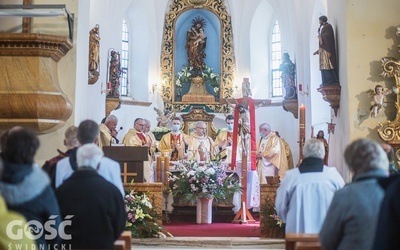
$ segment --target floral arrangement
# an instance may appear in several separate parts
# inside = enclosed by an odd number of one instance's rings
[[[204,80],[205,78],[205,82],[210,84],[213,88],[214,92],[218,95],[220,88],[219,79],[220,79],[219,75],[214,73],[212,68],[206,65],[201,72],[201,75]],[[189,79],[190,77],[195,75],[194,68],[190,66],[186,66],[180,70],[178,73],[176,81],[175,80],[175,85],[180,88],[184,85],[188,83],[189,83]]]
[[[220,165],[218,161],[212,161],[203,165],[195,161],[189,161],[180,166],[176,169],[182,172],[178,175],[169,177],[172,182],[172,192],[174,196],[178,195],[182,195],[184,201],[189,202],[193,204],[197,198],[213,198],[217,201],[220,199],[225,199],[231,196],[236,192],[240,192],[240,186],[238,178],[235,178],[233,174],[227,175],[225,167]]]
[[[149,197],[146,193],[137,193],[132,190],[131,192],[126,194],[124,200],[125,204],[125,208],[127,215],[126,226],[126,230],[131,231],[134,238],[166,237],[162,232],[162,228],[155,222],[160,216],[153,207]]]
[[[283,237],[285,230],[285,224],[282,220],[277,214],[273,201],[269,196],[265,201],[261,203],[260,210],[260,223],[261,235],[266,234],[262,232],[267,232],[267,234],[271,237]]]

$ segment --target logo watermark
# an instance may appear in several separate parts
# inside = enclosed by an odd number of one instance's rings
[[[17,242],[27,238],[32,240],[36,240],[40,238],[44,235],[44,238],[46,241],[53,240],[59,236],[63,241],[69,240],[73,239],[71,235],[65,232],[65,228],[72,225],[71,218],[75,217],[72,215],[67,215],[61,223],[57,227],[56,222],[57,215],[51,215],[47,221],[43,225],[40,221],[34,220],[30,220],[25,224],[20,220],[14,220],[8,223],[6,230],[7,237],[12,240]],[[11,242],[8,246],[9,249],[24,249],[28,247],[27,249],[32,249],[32,246],[26,246],[22,244],[15,243],[14,246]],[[54,245],[54,248],[48,246],[47,249],[70,249],[64,243],[59,245]],[[38,245],[39,249],[43,249],[46,247]]]

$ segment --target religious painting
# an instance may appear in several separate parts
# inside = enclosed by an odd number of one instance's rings
[[[175,1],[170,5],[170,9],[166,16],[164,27],[164,35],[161,59],[163,90],[164,105],[166,109],[177,112],[188,112],[193,105],[202,106],[209,112],[227,112],[228,106],[224,100],[232,97],[233,89],[233,73],[234,63],[232,31],[230,17],[226,10],[223,1],[219,0],[213,1],[206,0],[200,1],[182,0],[184,1]]]

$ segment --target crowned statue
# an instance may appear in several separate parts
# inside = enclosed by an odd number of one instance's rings
[[[192,27],[187,31],[185,48],[187,52],[188,63],[187,80],[191,83],[190,88],[188,92],[182,96],[182,102],[215,102],[215,97],[207,91],[206,87],[207,81],[210,81],[210,79],[206,79],[205,75],[205,71],[209,70],[204,61],[206,57],[205,48],[206,50],[207,37],[203,29],[206,27],[206,22],[204,18],[198,16],[192,20]]]

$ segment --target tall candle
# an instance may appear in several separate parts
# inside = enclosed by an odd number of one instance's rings
[[[301,163],[303,156],[302,152],[305,140],[305,115],[306,107],[302,104],[300,107],[299,114],[300,112],[299,129],[299,143],[300,151],[299,149],[300,154],[299,163]]]
[[[306,107],[302,104],[300,107],[300,124],[305,124],[305,115]]]
[[[169,177],[168,171],[169,173],[170,162],[170,158],[168,157],[164,157],[164,184],[165,186],[169,186],[168,175]]]
[[[156,179],[157,177],[156,182],[161,182],[162,176],[162,162],[164,157],[158,156],[157,159],[156,170],[157,174]]]

